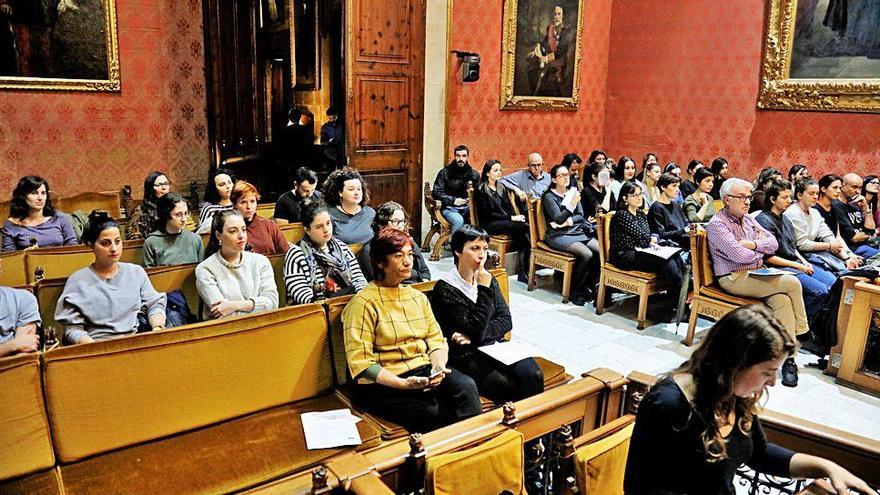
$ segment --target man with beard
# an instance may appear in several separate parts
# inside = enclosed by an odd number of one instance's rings
[[[466,145],[457,145],[454,150],[454,159],[439,172],[435,181],[432,193],[434,199],[441,201],[442,205],[441,214],[451,225],[452,233],[456,232],[465,222],[469,217],[469,212],[467,204],[467,194],[468,182],[472,183],[475,188],[481,177],[468,163],[469,149]]]

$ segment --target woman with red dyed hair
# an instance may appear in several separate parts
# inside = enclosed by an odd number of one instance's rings
[[[481,407],[476,385],[469,376],[447,367],[448,346],[425,294],[409,285],[401,284],[411,276],[415,243],[409,235],[398,229],[384,228],[371,241],[371,261],[377,278],[352,298],[343,311],[344,339],[348,368],[355,382],[353,389],[355,402],[366,410],[395,422],[412,432],[427,432],[479,414]]]
[[[245,181],[238,181],[233,188],[230,198],[234,208],[242,214],[246,223],[249,244],[253,252],[260,254],[286,253],[289,248],[289,244],[275,223],[256,214],[258,203],[261,197],[255,186]]]

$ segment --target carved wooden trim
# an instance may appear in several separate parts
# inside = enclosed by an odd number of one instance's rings
[[[763,51],[761,76],[757,107],[764,109],[865,112],[880,113],[880,79],[790,79],[791,60],[793,45],[797,0],[769,0],[768,11]]]

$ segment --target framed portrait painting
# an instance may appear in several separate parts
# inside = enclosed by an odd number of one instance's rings
[[[559,0],[552,2],[541,0],[504,0],[500,108],[504,110],[527,109],[566,110],[576,110],[578,106],[579,88],[579,69],[582,46],[582,20],[583,0]]]
[[[769,0],[764,45],[758,107],[768,109],[861,112],[880,112],[880,0]]]
[[[115,0],[0,0],[0,88],[9,89],[38,90],[121,91],[116,22]]]

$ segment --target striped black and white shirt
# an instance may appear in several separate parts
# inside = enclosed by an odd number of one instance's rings
[[[202,207],[199,214],[199,225],[196,233],[209,232],[210,230],[214,215],[218,212],[232,209],[233,205],[223,206],[218,204],[205,203]]]
[[[285,257],[283,268],[283,274],[289,306],[315,302],[316,296],[313,289],[313,280],[321,282],[325,281],[325,275],[319,264],[314,260],[308,261],[303,250],[298,244],[291,246]],[[330,242],[337,243],[342,250],[355,292],[361,291],[368,284],[355,256],[345,243],[332,238]]]

